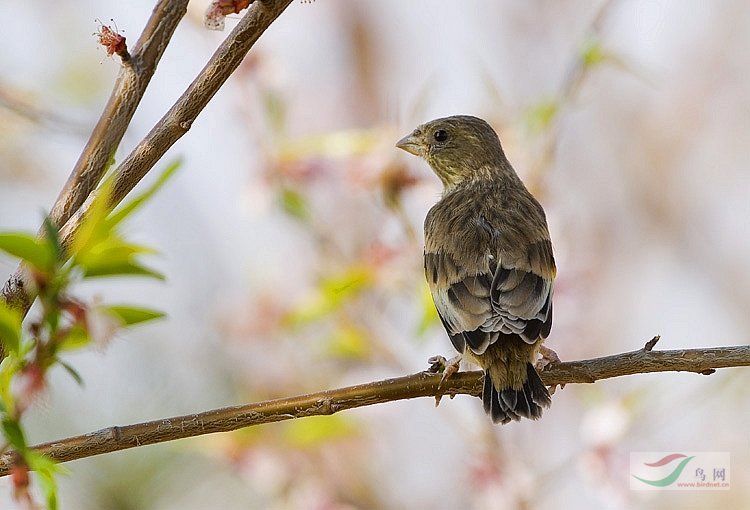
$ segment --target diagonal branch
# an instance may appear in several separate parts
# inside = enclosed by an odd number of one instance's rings
[[[114,208],[154,166],[170,147],[188,131],[197,117],[220,88],[239,65],[257,40],[280,14],[291,4],[292,0],[266,0],[253,3],[246,14],[219,47],[203,69],[177,101],[138,145],[117,168],[114,173],[115,182],[112,192],[110,208]],[[97,193],[93,192],[79,209],[61,229],[60,236],[63,246],[67,246],[82,222],[95,198]]]
[[[125,133],[165,50],[179,22],[186,12],[188,0],[159,0],[148,22],[131,53],[131,58],[124,61],[108,101],[89,139],[50,212],[50,218],[57,227],[61,227],[82,204],[98,185]],[[31,277],[22,264],[5,284],[1,292],[7,303],[22,310],[26,313],[32,304],[34,296],[30,289]]]
[[[114,426],[94,432],[38,445],[33,448],[59,462],[64,462],[151,444],[219,432],[227,432],[251,426],[317,415],[328,415],[344,410],[405,399],[437,396],[441,374],[421,372],[412,375],[299,396],[213,410],[195,414],[162,419],[125,426]],[[620,354],[579,361],[554,363],[541,373],[544,384],[551,386],[576,383],[591,383],[602,379],[643,373],[683,371],[709,375],[719,368],[750,366],[750,345],[716,348],[659,351],[650,350],[649,343],[642,349]],[[482,373],[477,371],[458,373],[446,381],[439,393],[452,396],[462,394],[477,396],[481,393]],[[0,456],[0,476],[8,475],[12,463],[13,451]]]
[[[164,52],[178,24],[186,12],[188,0],[159,0],[144,30],[130,53],[131,58],[123,62],[121,70],[109,99],[101,115],[68,180],[62,189],[50,212],[50,217],[56,226],[61,227],[82,204],[98,184],[124,135]]]
[[[160,159],[174,143],[188,131],[195,119],[238,66],[257,40],[280,14],[291,4],[292,0],[264,0],[253,2],[248,11],[219,47],[203,69],[178,100],[138,145],[117,168],[114,173],[115,182],[110,206],[114,207],[123,199]],[[30,280],[22,270],[10,278],[1,292],[8,303],[23,310],[24,316],[28,311],[35,297]],[[90,207],[96,194],[92,187],[85,196],[81,193],[75,193],[83,202],[78,208],[59,206],[60,211],[64,210],[71,214],[59,233],[64,247],[68,245]],[[112,154],[113,149],[100,155],[108,158]],[[92,183],[94,179],[88,179],[86,188]],[[64,218],[65,214],[58,212],[60,219]],[[168,38],[160,41],[165,46]],[[66,189],[72,186],[69,179]]]

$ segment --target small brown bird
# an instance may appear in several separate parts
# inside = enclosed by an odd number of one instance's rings
[[[551,327],[553,282],[556,268],[544,210],[526,188],[506,158],[497,135],[486,121],[472,116],[454,116],[438,119],[421,125],[397,143],[397,147],[425,159],[444,184],[443,197],[430,209],[425,221],[424,268],[430,291],[442,322],[454,346],[460,354],[448,364],[444,377],[456,371],[462,355],[481,366],[485,373],[482,397],[485,410],[496,424],[524,418],[540,419],[543,407],[549,407],[551,399],[533,364]]]

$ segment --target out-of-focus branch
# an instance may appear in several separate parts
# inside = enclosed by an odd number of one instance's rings
[[[438,388],[442,375],[429,372],[422,372],[402,377],[299,396],[213,410],[195,414],[163,419],[132,425],[111,427],[87,434],[59,440],[35,446],[35,450],[60,462],[65,462],[126,449],[212,433],[233,431],[245,427],[317,415],[328,415],[344,410],[393,401],[422,397],[435,397],[438,393],[448,395],[467,394],[479,397],[482,386],[482,371],[458,372]],[[716,348],[652,351],[657,337],[640,350],[588,360],[554,363],[540,374],[546,385],[553,386],[576,383],[592,383],[601,379],[652,372],[683,371],[709,375],[719,368],[750,366],[750,345]],[[8,475],[14,452],[9,452],[0,457],[0,476]]]
[[[115,207],[159,160],[174,143],[188,131],[194,120],[241,62],[254,43],[275,19],[290,5],[292,0],[266,0],[253,2],[247,13],[220,46],[198,76],[173,106],[114,172],[115,183],[110,206]],[[106,168],[106,164],[121,138],[107,133],[110,128],[124,131],[127,124],[138,101],[132,98],[126,106],[119,94],[114,93],[89,143],[53,209],[53,218],[64,224],[60,233],[63,245],[67,246],[86,214],[96,194],[94,189]],[[154,67],[168,42],[174,27],[168,32],[164,25],[175,25],[184,12],[186,1],[172,2],[163,0],[157,6],[155,13],[137,44],[118,82],[121,89],[115,88],[127,97],[136,98],[137,92],[128,93],[128,87],[145,87],[134,62],[148,60]],[[21,269],[5,283],[1,294],[9,304],[27,313],[35,297],[28,275]],[[118,114],[116,126],[106,118],[114,114],[116,109]]]
[[[532,166],[529,170],[526,180],[527,185],[532,192],[537,193],[542,183],[544,173],[550,167],[556,156],[561,121],[565,108],[574,103],[581,89],[599,60],[588,58],[584,53],[577,53],[569,65],[555,101],[557,110],[544,132],[543,143]],[[598,44],[605,21],[612,10],[619,4],[618,0],[605,0],[599,7],[588,28],[586,38],[586,44]],[[604,60],[603,54],[600,59]]]

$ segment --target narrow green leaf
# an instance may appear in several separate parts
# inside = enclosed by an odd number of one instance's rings
[[[420,295],[421,315],[420,321],[417,330],[418,335],[423,336],[428,330],[432,326],[439,323],[439,316],[428,287],[425,282],[421,287]]]
[[[48,215],[44,220],[43,225],[45,232],[45,241],[55,261],[63,261],[63,250],[60,242],[58,229],[52,222]]]
[[[285,188],[281,192],[279,198],[282,209],[291,216],[299,220],[306,220],[309,216],[309,210],[307,201],[303,195],[293,189]]]
[[[365,331],[354,326],[344,324],[337,328],[333,334],[328,344],[326,349],[330,356],[345,359],[366,359],[371,353],[369,338]]]
[[[61,365],[69,374],[76,382],[80,386],[84,386],[84,382],[82,378],[78,372],[69,364],[58,357],[55,357],[55,361]]]
[[[5,347],[6,351],[18,355],[20,343],[22,327],[21,313],[17,310],[8,306],[3,299],[0,298],[0,343]]]
[[[11,384],[14,378],[20,371],[23,365],[23,361],[21,357],[10,352],[0,363],[0,402],[2,402],[2,412],[0,416],[11,414],[15,410],[16,400],[15,395],[12,389]],[[25,355],[23,347],[21,350],[21,356]],[[23,344],[29,342],[21,342]]]
[[[30,234],[17,232],[15,233],[7,232],[9,233],[0,233],[0,250],[4,251],[12,256],[19,258],[27,262],[43,273],[49,270],[54,259],[54,254],[50,248],[45,242]]]
[[[84,255],[77,257],[77,262],[81,265],[85,266],[89,264],[95,265],[103,261],[110,262],[123,262],[132,261],[134,257],[140,254],[152,254],[157,252],[150,248],[138,245],[128,243],[121,239],[116,234],[112,234],[111,236],[94,246]]]
[[[272,129],[277,132],[281,132],[285,122],[286,112],[286,107],[281,95],[273,91],[267,90],[261,97],[267,119],[269,119]]]
[[[148,321],[160,319],[166,316],[166,314],[162,312],[145,308],[132,306],[115,305],[115,306],[104,307],[108,312],[115,316],[121,321],[124,326],[129,326]]]
[[[57,486],[55,478],[52,476],[47,476],[43,475],[38,472],[38,479],[44,495],[48,510],[57,510],[58,506],[57,495]]]
[[[2,426],[4,434],[9,443],[19,452],[23,453],[27,450],[27,446],[24,434],[18,422],[9,418],[2,419]]]
[[[145,191],[117,209],[107,219],[107,224],[110,229],[116,226],[152,197],[182,165],[182,161],[178,159],[167,166],[167,167],[152,186]]]
[[[58,506],[57,497],[57,491],[56,474],[66,475],[69,471],[51,459],[30,449],[25,456],[26,461],[30,469],[37,473],[38,479],[46,500],[48,510],[56,510]]]
[[[84,269],[84,278],[119,276],[141,276],[153,278],[160,280],[165,280],[165,276],[161,273],[157,271],[130,261],[122,262],[116,261],[112,263],[103,259],[100,263],[87,265]]]
[[[285,323],[292,327],[298,327],[320,319],[340,309],[343,304],[355,297],[372,283],[373,279],[372,269],[366,266],[352,266],[341,273],[321,280],[318,290],[318,295],[289,312],[284,319]]]
[[[148,276],[164,280],[163,274],[141,265],[136,259],[136,255],[147,253],[156,253],[152,249],[138,245],[126,243],[112,232],[109,237],[92,246],[83,253],[76,257],[76,264],[84,271],[84,277],[94,277],[128,275],[137,275]]]
[[[77,258],[85,256],[88,251],[97,244],[107,238],[111,231],[105,223],[105,219],[108,213],[110,200],[114,183],[113,177],[105,179],[93,195],[93,201],[71,243],[71,255]]]

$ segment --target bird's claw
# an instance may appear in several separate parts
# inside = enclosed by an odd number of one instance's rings
[[[561,361],[559,357],[555,351],[543,345],[541,345],[539,351],[541,357],[536,363],[535,367],[539,372],[544,371],[547,367],[557,363],[560,363]]]
[[[462,355],[460,354],[446,361],[445,364],[441,381],[438,387],[440,388],[446,380],[459,371],[461,360],[462,362]]]
[[[444,394],[441,390],[446,380],[459,371],[460,364],[462,357],[460,354],[448,360],[440,355],[431,357],[428,361],[431,365],[427,372],[436,373],[442,373],[442,377],[438,386],[438,390],[435,396],[435,405],[438,406]]]
[[[442,373],[445,369],[448,362],[445,357],[440,355],[429,357],[428,362],[430,366],[427,371],[430,373]]]

